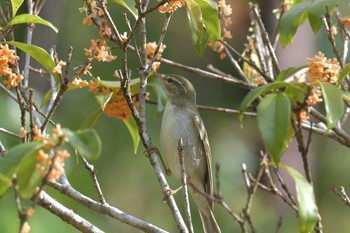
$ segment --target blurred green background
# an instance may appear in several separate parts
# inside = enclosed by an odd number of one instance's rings
[[[133,154],[132,140],[126,127],[121,121],[102,115],[95,127],[103,142],[102,158],[93,162],[105,196],[110,204],[129,214],[154,224],[170,232],[178,231],[168,206],[162,203],[163,195],[157,181],[148,159],[144,156],[144,148],[140,145],[137,155]],[[236,116],[217,112],[201,111],[209,136],[214,164],[218,161],[221,165],[221,183],[224,199],[236,213],[244,207],[247,196],[241,173],[241,164],[246,163],[249,171],[254,173],[259,152],[263,148],[254,119],[244,119],[244,129],[240,128]],[[314,135],[310,152],[310,160],[316,195],[325,232],[346,232],[350,227],[348,219],[350,211],[330,189],[342,185],[349,189],[350,161],[349,150],[332,140]],[[47,49],[56,44],[60,59],[65,60],[69,45],[74,48],[72,68],[85,62],[84,49],[89,47],[91,39],[99,38],[94,26],[83,26],[82,21],[85,15],[78,13],[83,1],[61,0],[59,1],[47,1],[41,16],[59,28],[58,34],[43,26],[37,26],[34,32],[33,43]],[[190,66],[204,68],[209,64],[235,76],[235,71],[227,60],[221,60],[209,47],[202,57],[198,57],[193,48],[189,34],[185,10],[180,8],[173,16],[164,42],[167,46],[162,57]],[[281,232],[289,233],[297,232],[298,223],[294,213],[284,202],[270,194],[259,190],[253,202],[252,219],[258,232],[274,232],[278,219],[283,218]],[[159,72],[182,74],[192,81],[197,91],[197,100],[199,104],[236,109],[247,91],[221,82],[206,79],[162,64]],[[305,64],[307,57],[313,57],[320,46],[328,57],[333,57],[329,43],[322,32],[315,38],[307,24],[299,30],[293,44],[285,49],[279,48],[278,55],[283,68]],[[93,95],[85,88],[66,94],[53,119],[63,127],[77,130],[89,114],[99,108]],[[95,213],[65,197],[48,187],[47,191],[62,203],[106,232],[121,232],[130,233],[139,231],[116,220]],[[227,2],[233,7],[232,30],[233,38],[230,42],[238,51],[242,51],[249,24],[246,5],[246,1],[232,0]],[[39,233],[44,232],[57,233],[78,231],[44,209],[37,207],[35,214],[30,220],[31,232]],[[72,156],[66,163],[66,169],[69,180],[74,187],[85,195],[97,200],[97,196],[90,177],[84,166],[79,160]],[[18,219],[14,199],[14,194],[11,189],[6,195],[0,198],[0,232],[10,233],[18,231]],[[0,127],[19,133],[20,123],[18,107],[0,90]],[[159,135],[160,119],[155,106],[147,105],[147,124],[150,135],[155,146],[159,147]],[[149,17],[147,26],[148,42],[157,41],[165,16],[156,12]],[[224,209],[216,205],[215,214],[223,233],[228,232],[239,232],[239,228]],[[110,64],[93,63],[93,74],[103,79],[114,80],[113,72],[120,67],[120,59]],[[276,1],[262,1],[262,13],[268,32],[275,33],[275,25],[271,11],[277,7]],[[281,160],[302,172],[301,158],[293,141]],[[36,90],[36,98],[38,103],[49,87],[48,79],[33,75],[29,83]],[[122,8],[112,4],[109,9],[121,33],[126,31]],[[7,149],[19,142],[0,133],[0,140]],[[196,209],[193,205],[192,212],[196,232],[201,232],[201,223]],[[133,71],[132,76],[136,78],[138,65],[132,56],[128,67]],[[25,41],[23,27],[18,27],[17,41]],[[181,184],[171,176],[168,180],[174,190]],[[341,1],[343,15],[349,14],[349,7],[345,1]],[[176,197],[181,209],[184,210],[180,193]],[[292,181],[285,175],[288,186],[293,187]],[[156,99],[150,87],[151,99]]]

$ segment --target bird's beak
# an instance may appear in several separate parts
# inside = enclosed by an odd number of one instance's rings
[[[156,76],[154,77],[156,77],[162,81],[166,80],[165,79],[165,75],[163,75],[157,72],[152,73]]]

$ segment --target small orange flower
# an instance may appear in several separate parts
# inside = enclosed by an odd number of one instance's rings
[[[72,82],[72,84],[79,87],[80,88],[87,86],[89,86],[89,84],[86,80],[82,80],[81,78],[76,77]]]
[[[308,114],[305,110],[301,110],[300,113],[300,115],[299,116],[301,121],[306,121],[310,119],[308,118],[310,118]]]
[[[159,12],[162,13],[171,13],[175,11],[179,8],[180,8],[186,4],[186,1],[184,0],[171,0],[169,1],[163,5],[159,7]]]
[[[93,22],[91,17],[89,16],[85,17],[83,20],[83,24],[86,25],[91,25]]]
[[[62,74],[62,70],[61,72],[62,67],[66,65],[66,62],[65,62],[61,60],[62,61],[57,62],[59,63],[57,64],[56,65],[52,70],[53,73]]]
[[[350,18],[346,17],[347,18],[342,18],[342,23],[347,26],[350,26]]]
[[[107,44],[106,41],[102,40],[91,40],[91,45],[89,49],[85,49],[85,55],[89,57],[95,58],[98,61],[108,62],[112,61],[116,59],[116,56],[110,55],[110,49]]]
[[[339,75],[341,68],[336,58],[331,59],[327,59],[322,52],[318,52],[318,54],[313,58],[309,58],[307,59],[308,67],[309,69],[307,73],[311,82],[314,82],[318,80],[322,82],[335,83],[338,81]]]
[[[147,58],[148,62],[150,62],[154,56],[155,51],[157,47],[157,43],[155,42],[149,42],[148,44],[147,42],[146,48]],[[162,54],[166,47],[166,45],[161,44],[159,47],[158,53],[155,56],[155,61],[153,62],[152,67],[153,70],[157,70],[158,69],[160,65],[160,61]]]

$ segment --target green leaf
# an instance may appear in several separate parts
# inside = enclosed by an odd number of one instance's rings
[[[121,82],[119,81],[109,81],[97,79],[97,80],[101,86],[103,86],[107,88],[113,89],[113,90],[115,93],[119,91],[121,88]],[[139,92],[139,88],[140,78],[130,79],[130,89],[132,94],[138,93]]]
[[[346,64],[342,70],[341,71],[338,79],[338,83],[340,83],[350,72],[350,64]]]
[[[342,92],[334,85],[327,83],[322,83],[320,84],[325,106],[326,111],[327,123],[327,127],[328,129],[332,129],[339,121],[342,117],[344,113],[344,105]]]
[[[22,15],[18,15],[11,19],[11,20],[4,28],[4,30],[8,29],[8,28],[18,24],[32,23],[41,24],[49,27],[55,31],[57,34],[58,30],[52,23],[51,23],[45,20],[38,16],[30,14],[20,14]]]
[[[1,160],[0,165],[0,195],[3,195],[6,191],[11,185],[12,180],[13,176],[18,170],[20,167],[23,172],[24,166],[28,166],[28,162],[27,157],[30,161],[33,157],[35,158],[38,152],[38,150],[42,148],[44,144],[40,142],[30,142],[32,143],[20,144],[10,149],[5,157]],[[26,190],[23,185],[20,190]],[[33,178],[30,176],[25,178],[27,179]],[[21,184],[30,183],[28,182],[22,182]],[[22,179],[24,177],[19,177],[19,179]],[[21,166],[23,162],[23,167]]]
[[[326,13],[326,5],[328,8],[329,12],[334,8],[339,1],[340,0],[314,0],[308,10],[308,17],[309,23],[314,33],[317,33],[321,27],[323,23],[322,22],[322,18]]]
[[[12,10],[12,16],[15,16],[18,10],[22,4],[23,4],[24,0],[11,0]]]
[[[306,67],[307,66],[301,66],[297,67],[291,67],[281,71],[276,79],[276,81],[282,81],[291,76],[300,70]]]
[[[282,16],[281,21],[279,25],[278,30],[280,34],[280,42],[283,47],[287,46],[288,44],[292,43],[293,38],[300,24],[302,24],[305,20],[307,16],[308,11],[307,11],[312,2],[310,1],[307,1],[296,4],[293,8],[290,9]]]
[[[27,53],[36,60],[49,72],[57,79],[58,79],[58,75],[56,73],[52,73],[52,70],[55,66],[55,64],[52,58],[45,50],[40,47],[33,45],[23,43],[19,42],[11,41],[10,42],[6,42],[6,43],[14,46],[23,51]]]
[[[158,113],[163,111],[164,110],[167,99],[162,85],[158,78],[149,78],[148,81],[148,85],[150,85],[153,89],[157,97],[157,111]]]
[[[113,92],[109,93],[108,95],[104,95],[100,94],[99,95],[95,95],[95,97],[100,106],[102,111],[103,111],[105,107],[110,100],[113,94]]]
[[[102,147],[101,139],[97,133],[94,129],[82,129],[75,132],[72,131],[68,129],[63,129],[64,134],[68,139],[69,144],[73,146],[78,152],[79,154],[87,159],[92,160],[94,160],[98,159],[101,153]]]
[[[202,38],[200,39],[197,34],[193,29],[190,25],[190,27],[192,43],[195,49],[195,50],[199,56],[203,56],[202,55],[206,48],[208,44],[209,38],[206,31],[205,30],[202,34]]]
[[[280,81],[275,81],[275,82],[264,85],[257,88],[248,93],[241,103],[239,110],[240,111],[239,118],[241,126],[242,126],[243,112],[251,105],[253,101],[261,95],[262,95],[268,92],[276,90],[282,88],[287,88],[287,87],[291,90],[303,92],[305,92],[305,88],[300,87],[300,84],[289,83]]]
[[[265,98],[263,98],[258,106],[257,113],[258,126],[264,142],[265,147],[268,152],[272,157],[275,163],[278,164],[281,156],[287,147],[291,139],[293,134],[290,119],[291,106],[290,102],[288,98],[285,94],[281,93],[273,94],[275,93],[267,95]]]
[[[101,115],[102,114],[102,110],[100,108],[99,110],[92,112],[84,121],[80,128],[81,129],[92,128],[95,124],[98,119]]]
[[[31,198],[35,191],[38,185],[40,184],[42,177],[39,170],[37,167],[38,160],[37,162],[38,149],[34,152],[36,153],[32,153],[29,157],[28,155],[21,163],[18,169],[17,174],[19,193],[22,198]]]
[[[134,145],[134,152],[136,155],[138,147],[140,141],[140,137],[137,124],[133,117],[129,117],[127,120],[123,121],[127,127],[132,137]]]
[[[350,93],[346,91],[342,90],[341,91],[342,95],[344,100],[350,102]]]
[[[196,1],[194,0],[186,0],[187,11],[187,15],[189,22],[190,28],[196,33],[199,40],[200,40],[201,42],[204,29],[203,28],[203,18],[202,13],[200,7]]]
[[[290,174],[294,181],[296,186],[296,190],[298,205],[298,211],[299,229],[300,233],[308,233],[313,231],[315,227],[319,215],[317,205],[315,200],[314,191],[312,185],[297,171],[291,167],[285,166],[285,168],[289,174]]]
[[[209,40],[213,41],[213,42],[217,41],[220,37],[221,32],[219,16],[217,3],[215,1],[211,0],[196,0],[196,2],[199,6],[201,10],[204,26],[205,24],[205,29],[208,35]]]
[[[131,0],[114,0],[112,1],[119,5],[125,8],[132,14],[135,19],[139,18],[138,17],[138,11],[136,7],[135,6],[135,1]]]

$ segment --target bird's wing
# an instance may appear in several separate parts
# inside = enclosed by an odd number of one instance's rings
[[[195,125],[198,129],[199,134],[201,143],[204,149],[204,151],[206,159],[207,168],[204,185],[205,192],[210,195],[214,194],[213,193],[212,175],[211,162],[211,154],[209,142],[207,133],[202,120],[198,114],[194,114],[193,117]],[[213,203],[212,201],[208,199],[208,201],[210,204],[211,208],[213,208]]]

